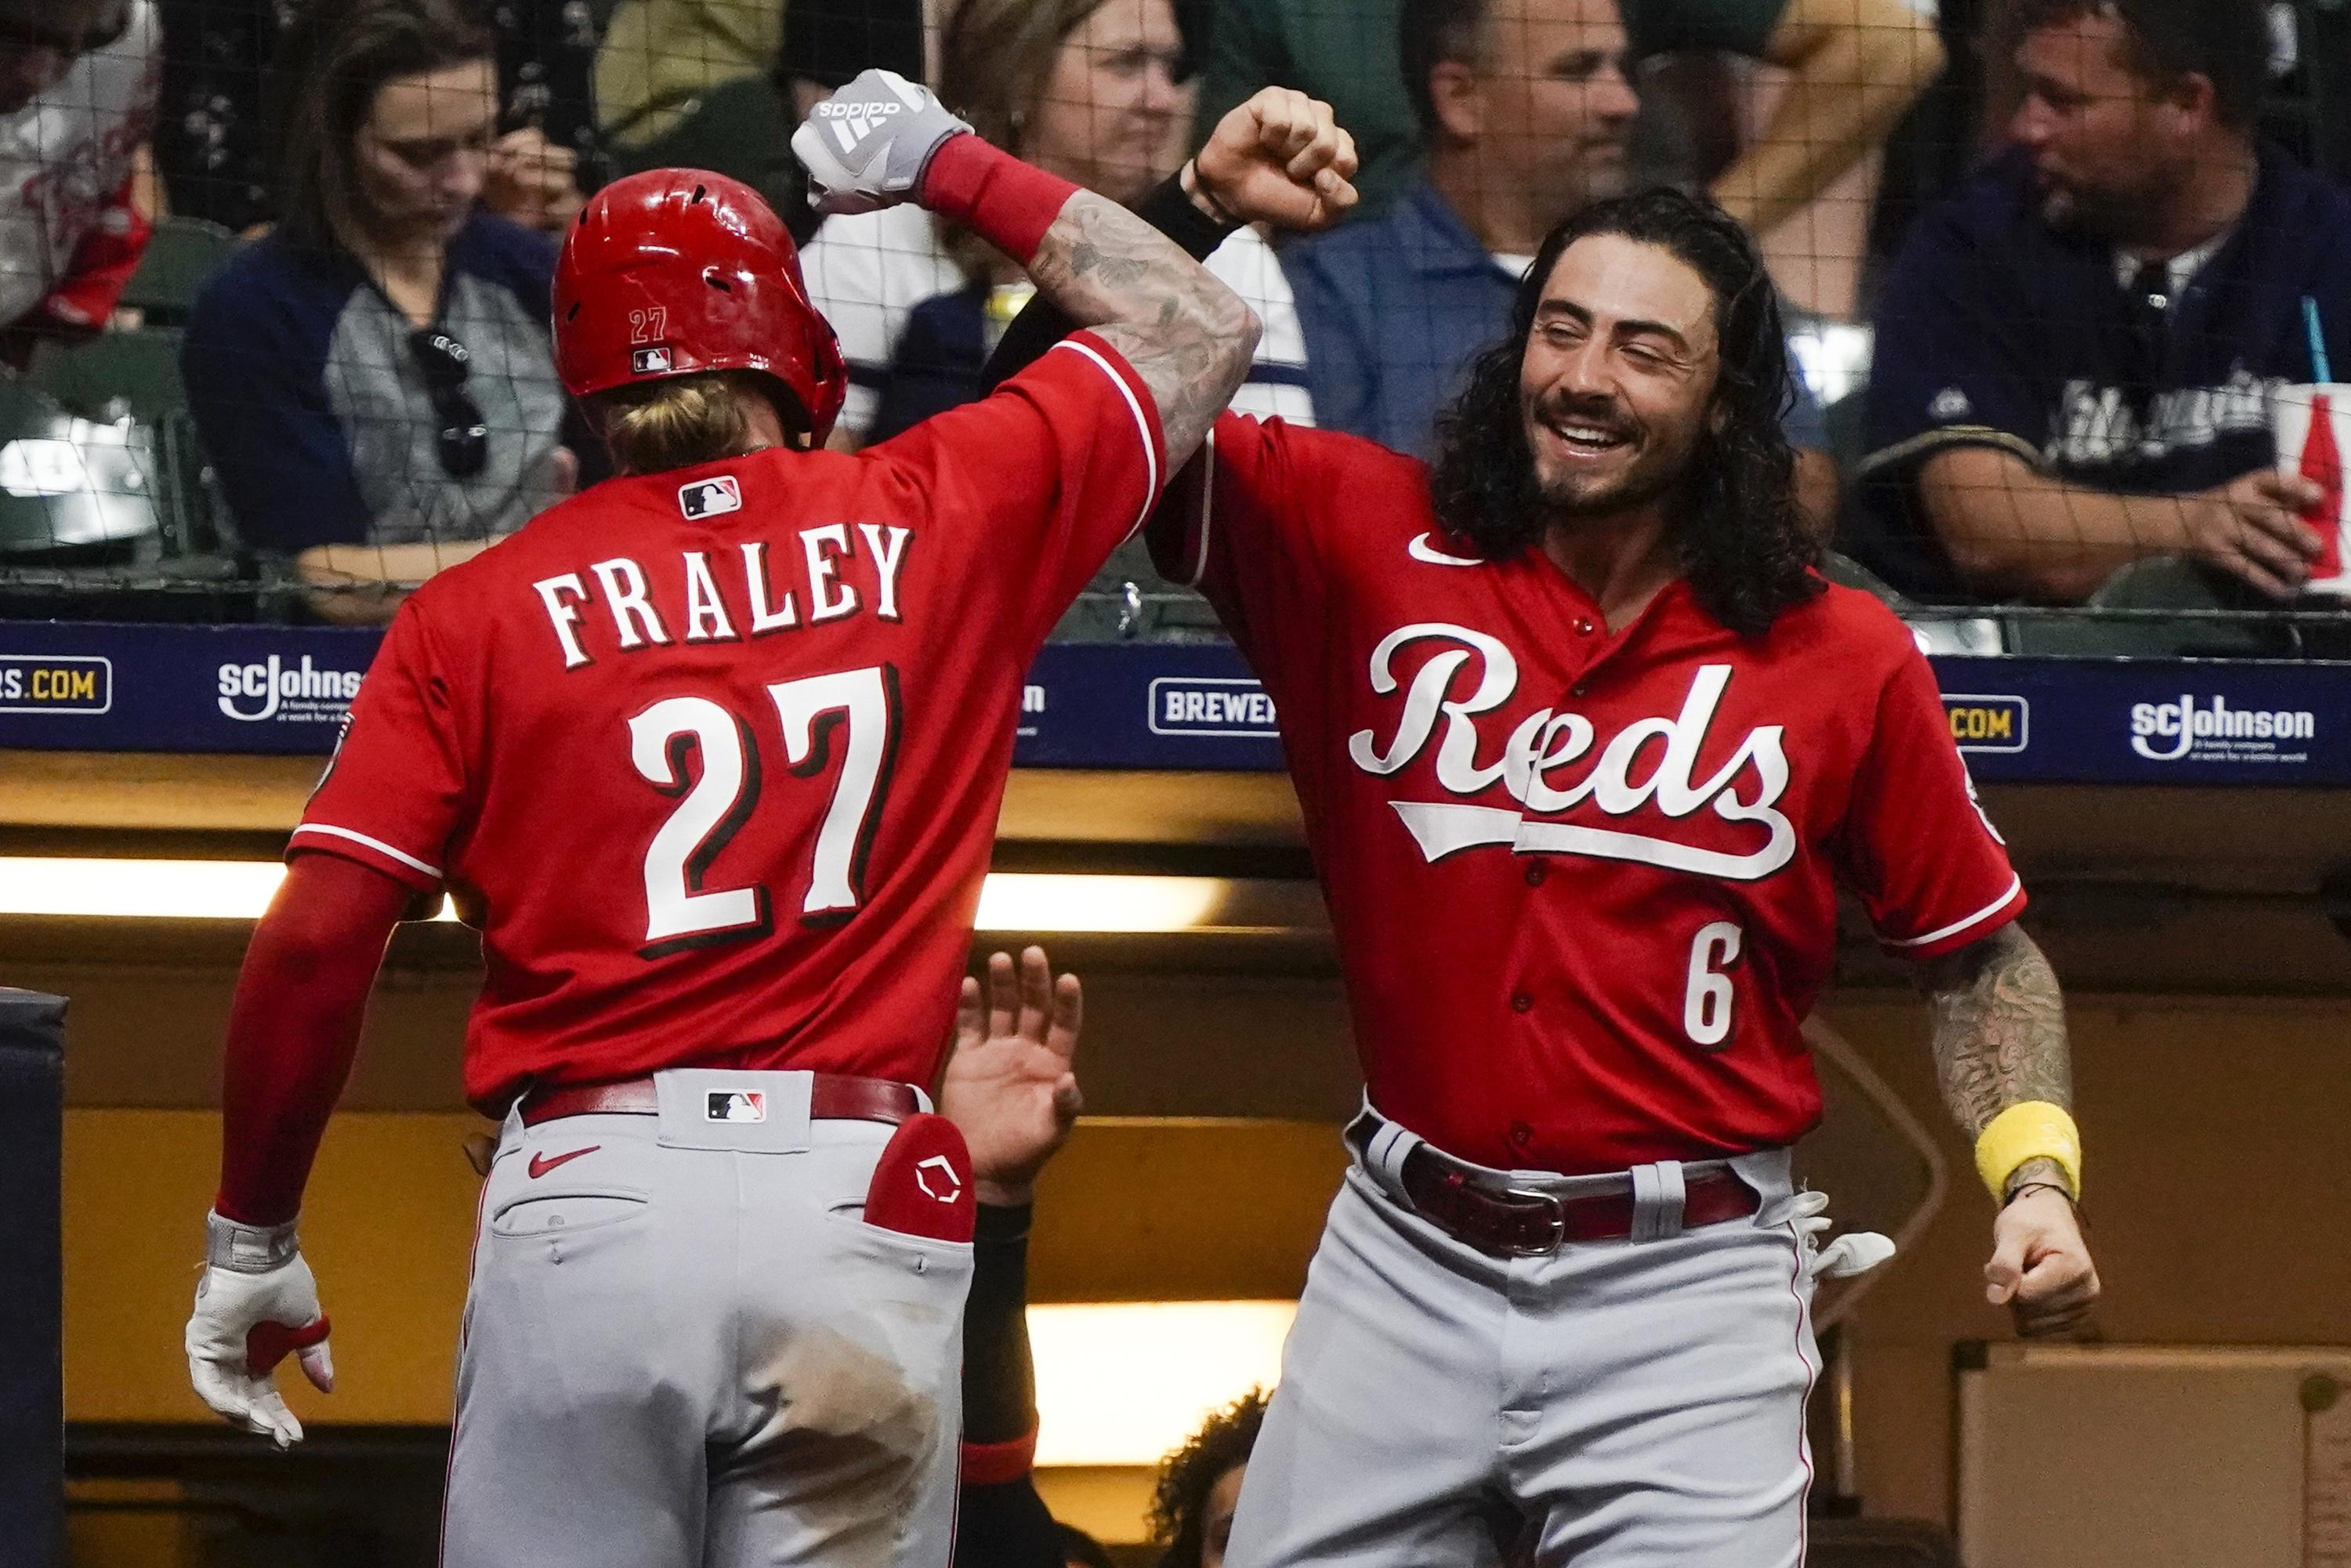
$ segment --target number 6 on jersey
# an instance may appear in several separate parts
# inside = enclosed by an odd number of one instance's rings
[[[1694,1044],[1709,1051],[1721,1047],[1732,1030],[1735,992],[1730,976],[1720,971],[1738,962],[1742,944],[1742,932],[1736,924],[1718,921],[1704,925],[1694,939],[1689,957],[1683,1019],[1686,1035]]]
[[[746,720],[707,697],[679,696],[657,701],[629,721],[632,761],[641,776],[664,794],[683,797],[647,846],[643,870],[648,913],[643,956],[650,958],[705,944],[766,935],[771,926],[768,890],[762,885],[705,891],[705,873],[758,805],[761,780],[757,743]],[[832,797],[816,835],[802,915],[804,925],[830,924],[847,919],[862,903],[863,875],[894,752],[899,705],[894,668],[884,665],[774,683],[767,687],[783,734],[788,761],[795,777],[814,778],[831,766],[835,735],[846,742]],[[701,777],[689,779],[686,758],[699,752]]]

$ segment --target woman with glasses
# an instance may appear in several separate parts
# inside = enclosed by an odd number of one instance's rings
[[[340,622],[386,622],[411,587],[512,531],[573,486],[577,473],[563,392],[555,375],[548,322],[556,245],[549,236],[477,210],[498,117],[494,37],[462,0],[320,0],[287,30],[276,64],[282,163],[277,228],[234,259],[198,300],[183,351],[190,404],[246,546],[298,583],[311,614]]]

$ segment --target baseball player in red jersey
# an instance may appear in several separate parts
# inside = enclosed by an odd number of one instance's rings
[[[2074,1207],[2079,1178],[2060,996],[2046,962],[2015,925],[2025,894],[1956,754],[1932,674],[1904,626],[1873,598],[1823,583],[1794,509],[1779,414],[1788,373],[1771,284],[1750,242],[1719,209],[1663,190],[1588,209],[1550,235],[1518,297],[1512,337],[1480,360],[1432,469],[1358,439],[1227,415],[1171,491],[1151,530],[1162,570],[1203,588],[1273,695],[1344,968],[1368,1099],[1248,1478],[1228,1560],[1238,1568],[1494,1563],[1491,1502],[1503,1498],[1529,1522],[1541,1564],[1595,1568],[1764,1568],[1802,1559],[1813,1275],[1868,1266],[1891,1249],[1875,1237],[1816,1246],[1824,1199],[1791,1190],[1787,1150],[1819,1117],[1822,1099],[1798,1030],[1832,973],[1839,887],[1856,893],[1884,946],[1919,966],[1947,1095],[1999,1200],[1989,1288],[2033,1333],[2072,1324],[2097,1289]]]
[[[820,450],[845,380],[829,328],[809,308],[784,226],[747,189],[711,173],[665,170],[617,182],[591,200],[567,236],[553,298],[558,368],[604,435],[620,474],[417,590],[391,627],[335,758],[290,840],[287,883],[254,935],[226,1047],[224,1170],[186,1347],[197,1392],[222,1415],[285,1444],[300,1437],[270,1369],[290,1349],[320,1388],[331,1385],[325,1314],[294,1234],[299,1198],[391,928],[415,900],[447,891],[481,932],[487,973],[465,1045],[465,1093],[505,1125],[485,1188],[462,1350],[443,1561],[454,1568],[946,1563],[958,1429],[955,1376],[975,1180],[961,1137],[924,1096],[954,1014],[1027,665],[1062,606],[1145,514],[1247,370],[1255,325],[1239,300],[1139,219],[987,146],[919,87],[871,71],[820,106],[795,144],[828,210],[917,199],[1031,267],[1041,291],[1087,326],[1001,392],[854,457]],[[1343,202],[1328,119],[1287,111],[1250,119],[1249,181]]]

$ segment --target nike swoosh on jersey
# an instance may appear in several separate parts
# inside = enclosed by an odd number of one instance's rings
[[[1439,550],[1430,542],[1432,536],[1426,531],[1408,541],[1407,552],[1414,559],[1430,564],[1458,567],[1479,567],[1489,563],[1480,559],[1461,557]]]
[[[528,1165],[528,1175],[532,1179],[538,1178],[559,1166],[599,1150],[601,1145],[590,1145],[585,1147],[552,1156],[542,1154],[533,1155]]]

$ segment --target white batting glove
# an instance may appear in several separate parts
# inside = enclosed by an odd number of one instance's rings
[[[933,92],[891,71],[871,68],[816,106],[790,140],[792,151],[809,172],[811,206],[828,216],[875,211],[913,199],[930,158],[946,140],[973,131],[970,125],[944,108]]]
[[[1880,1233],[1850,1230],[1824,1246],[1817,1246],[1819,1237],[1834,1226],[1825,1214],[1829,1200],[1825,1194],[1805,1191],[1792,1194],[1761,1220],[1767,1227],[1792,1223],[1804,1240],[1816,1244],[1809,1271],[1813,1279],[1838,1279],[1856,1276],[1880,1265],[1896,1254],[1895,1243]]]
[[[207,1215],[207,1260],[184,1336],[193,1386],[207,1406],[235,1424],[273,1439],[281,1450],[301,1438],[304,1431],[277,1389],[274,1368],[290,1350],[311,1383],[325,1393],[334,1386],[328,1320],[321,1309],[313,1274],[299,1252],[293,1224],[261,1228],[239,1224],[214,1213]]]

